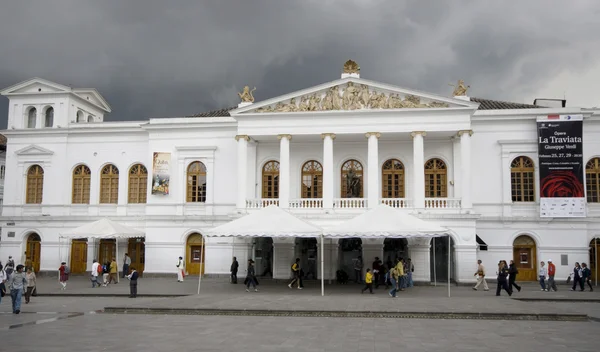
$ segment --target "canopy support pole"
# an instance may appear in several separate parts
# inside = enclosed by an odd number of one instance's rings
[[[62,253],[61,255],[62,251],[61,247],[62,241],[62,236],[59,236],[59,259],[62,263]],[[60,283],[60,271],[58,271],[58,280]]]
[[[448,274],[447,272],[448,278],[448,297],[451,297],[451,292],[450,279],[451,267],[450,269],[451,263],[451,237],[452,236],[448,235],[448,269],[447,267]]]
[[[232,237],[232,259],[231,257],[232,261],[235,256],[235,237]],[[232,281],[232,275],[230,272],[230,283],[234,283]]]
[[[200,293],[202,277],[202,275],[204,264],[204,259],[203,254],[205,249],[205,245],[204,236],[205,235],[201,234],[202,242],[202,246],[200,256],[199,278],[199,279],[197,291],[198,296]]]
[[[117,268],[117,283],[121,282],[120,281],[119,268],[118,261],[119,255],[119,251],[118,244],[119,246],[118,240],[118,236],[116,239],[115,237],[116,253],[115,261]]]
[[[597,288],[598,284],[598,273],[599,269],[598,264],[598,239],[596,236],[595,241],[595,251],[594,249],[595,255],[595,285]]]
[[[320,250],[321,270],[321,295],[324,296],[324,236],[325,235],[321,234],[321,246]]]
[[[329,273],[330,273],[329,277],[328,282],[331,286],[332,282],[332,278],[331,277],[333,266],[333,257],[332,259],[333,254],[333,250],[332,246],[333,244],[333,240],[334,239],[330,238],[330,269]]]
[[[436,256],[435,241],[436,237],[433,237],[433,268],[434,284],[435,288],[437,285],[436,268]]]

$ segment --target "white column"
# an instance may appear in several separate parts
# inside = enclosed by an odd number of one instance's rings
[[[247,192],[246,188],[247,168],[247,150],[249,138],[247,135],[239,135],[235,137],[238,144],[237,155],[237,171],[238,183],[237,196],[236,207],[239,209],[246,209],[246,200]]]
[[[458,136],[460,137],[461,151],[461,193],[462,191],[461,200],[461,207],[467,209],[472,208],[471,188],[471,142],[470,137],[474,132],[471,130],[463,130],[458,132]]]
[[[333,151],[333,141],[335,138],[335,134],[331,133],[323,133],[322,137],[324,141],[323,146],[323,209],[333,209],[334,182],[334,174]]]
[[[415,269],[412,275],[415,282],[426,282],[428,283],[432,281],[430,272],[431,268],[430,259],[431,238],[408,238],[408,245],[411,261]]]
[[[280,141],[280,163],[279,186],[279,207],[284,208],[289,208],[290,180],[290,146],[289,144],[292,136],[288,134],[281,134],[277,136]]]
[[[416,131],[411,133],[413,140],[413,168],[414,172],[413,179],[413,196],[414,194],[413,205],[415,209],[425,209],[425,191],[424,168],[424,144],[423,137],[426,136],[426,132],[422,131]]]
[[[368,165],[367,169],[368,173],[368,183],[367,187],[368,203],[367,201],[368,208],[372,208],[376,207],[379,203],[380,196],[379,178],[378,155],[378,139],[381,134],[377,132],[369,132],[365,134],[368,139]]]

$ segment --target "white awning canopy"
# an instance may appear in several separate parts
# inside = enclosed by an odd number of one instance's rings
[[[97,221],[84,225],[68,231],[62,232],[60,235],[61,238],[97,238],[101,239],[122,238],[134,238],[145,237],[145,232],[120,224],[108,219],[102,219]]]
[[[272,205],[253,213],[249,214],[225,224],[206,231],[204,231],[204,235],[210,237],[319,237],[322,233],[322,229],[300,219],[275,205]]]
[[[420,237],[438,237],[450,235],[448,229],[432,224],[387,205],[382,204],[346,222],[325,231],[325,236],[332,238],[349,238],[353,237],[370,238],[380,237],[397,238]]]

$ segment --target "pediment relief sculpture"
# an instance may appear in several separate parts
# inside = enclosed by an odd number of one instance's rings
[[[344,87],[334,86],[324,91],[293,98],[286,102],[279,102],[272,106],[257,108],[254,112],[259,113],[282,112],[329,111],[347,110],[345,111],[358,110],[396,109],[413,108],[448,108],[449,104],[437,101],[422,102],[420,97],[413,95],[407,94],[403,96],[399,93],[386,93],[370,89],[367,85],[357,85],[353,82],[348,82]]]

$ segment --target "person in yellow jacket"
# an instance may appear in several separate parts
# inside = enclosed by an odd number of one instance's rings
[[[397,263],[395,269],[396,269],[399,280],[398,279],[397,285],[399,289],[399,291],[404,291],[405,283],[405,275],[403,258],[400,258]]]
[[[365,282],[366,286],[362,289],[361,293],[364,293],[368,288],[370,292],[372,295],[373,293],[373,275],[369,267],[366,269]]]

